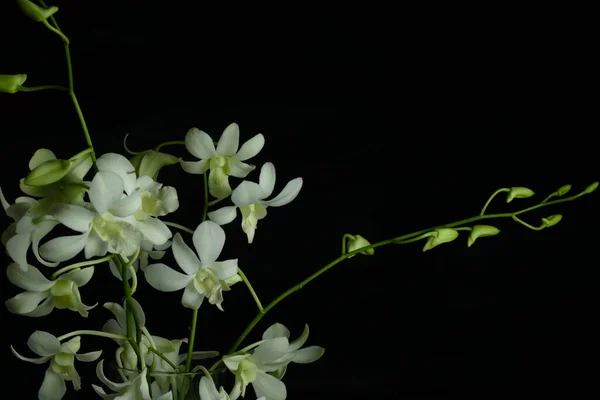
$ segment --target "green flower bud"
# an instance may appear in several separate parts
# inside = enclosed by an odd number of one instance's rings
[[[534,195],[534,192],[530,189],[523,187],[511,187],[507,197],[507,203],[510,203],[513,199],[518,198],[526,198],[530,197]]]
[[[27,74],[21,74],[17,75],[0,75],[0,93],[8,93],[13,94],[19,91],[20,88],[27,78]]]
[[[561,221],[562,219],[562,215],[558,214],[554,215],[553,215],[547,218],[542,218],[544,228],[549,227],[550,227],[555,225]]]
[[[477,238],[481,237],[492,236],[496,235],[501,231],[497,228],[492,226],[486,225],[478,225],[474,226],[468,239],[468,248],[474,243]]]
[[[458,231],[448,228],[441,228],[429,233],[427,236],[430,236],[427,242],[423,248],[423,252],[427,251],[441,244],[453,241],[459,236]]]
[[[585,194],[589,194],[596,190],[598,188],[599,182],[597,181],[586,187],[586,189],[582,192]]]
[[[556,191],[557,196],[562,196],[568,193],[570,190],[572,186],[570,185],[565,185],[561,187]]]
[[[37,22],[44,21],[58,11],[58,6],[53,6],[49,8],[45,8],[41,7],[34,3],[28,0],[17,0],[18,5],[25,15],[33,19]]]
[[[149,176],[156,181],[161,168],[168,165],[173,165],[179,163],[180,158],[164,153],[153,151],[155,150],[149,150],[149,151],[133,156],[130,161],[135,168],[137,176],[140,177],[145,175]]]
[[[348,242],[347,253],[352,252],[361,248],[371,245],[371,243],[363,237],[359,235],[347,235],[350,237]],[[364,251],[361,251],[360,254],[367,255],[373,255],[375,249],[371,248]],[[354,257],[353,255],[348,258]]]
[[[67,160],[52,159],[44,162],[32,170],[24,179],[23,183],[29,186],[45,186],[56,182],[63,178],[69,171],[72,165],[72,161]]]

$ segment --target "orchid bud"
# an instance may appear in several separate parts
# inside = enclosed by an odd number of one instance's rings
[[[599,182],[597,181],[586,187],[586,189],[581,193],[585,194],[589,194],[596,190],[598,188]]]
[[[562,215],[558,214],[554,215],[553,215],[547,218],[542,218],[544,228],[549,227],[550,227],[555,225],[561,221],[562,219]]]
[[[130,161],[135,168],[138,177],[145,176],[145,175],[149,176],[156,181],[161,168],[168,165],[173,165],[179,163],[180,158],[164,153],[159,152],[152,150],[150,150],[143,153],[133,156]]]
[[[347,252],[352,252],[372,244],[363,237],[359,235],[348,235],[349,237]],[[373,247],[368,249],[360,252],[360,254],[367,255],[374,255],[374,251]],[[350,258],[354,256],[354,255],[348,257]]]
[[[56,182],[63,178],[69,171],[72,165],[72,161],[67,160],[52,159],[44,162],[32,170],[24,179],[23,183],[29,186],[45,186]]]
[[[562,196],[568,193],[570,190],[572,186],[570,185],[564,185],[557,190],[556,195],[558,196]]]
[[[523,187],[511,187],[507,197],[507,203],[510,203],[513,199],[518,198],[526,198],[530,197],[534,195],[534,192],[530,189]]]
[[[44,21],[58,11],[58,6],[53,6],[49,8],[45,8],[41,7],[34,3],[28,0],[17,0],[18,5],[24,14],[38,22]]]
[[[501,231],[497,228],[492,226],[486,225],[478,225],[474,226],[468,239],[468,248],[474,243],[477,238],[496,235]]]
[[[453,241],[458,237],[458,231],[450,228],[440,228],[428,234],[429,238],[427,242],[423,248],[423,252],[427,251],[441,244]]]
[[[16,75],[0,75],[0,92],[13,94],[19,91],[23,84],[27,78],[27,74],[20,74]]]

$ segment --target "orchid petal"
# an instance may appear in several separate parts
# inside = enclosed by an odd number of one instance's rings
[[[213,157],[216,153],[213,141],[207,133],[196,128],[191,128],[187,133],[185,137],[185,146],[189,153],[201,160]]]
[[[199,256],[202,265],[208,265],[212,264],[216,261],[222,250],[225,242],[225,231],[218,225],[211,221],[203,221],[196,229],[192,238],[195,248]]]
[[[52,356],[46,356],[38,358],[32,358],[24,357],[17,352],[11,344],[10,346],[11,350],[13,354],[14,355],[18,358],[23,361],[28,362],[35,364],[42,364],[47,362],[51,357]]]
[[[227,224],[231,222],[235,219],[237,214],[236,212],[237,206],[226,206],[214,211],[208,213],[207,215],[210,220],[218,224],[218,225],[222,225]]]
[[[247,181],[242,181],[236,188],[233,192],[231,196],[232,202],[238,207],[242,207],[246,205],[258,203],[265,198],[263,191],[259,184],[253,182]]]
[[[195,310],[199,309],[205,297],[204,294],[199,293],[196,289],[193,281],[190,281],[185,288],[182,298],[181,302],[184,307],[189,308]]]
[[[221,136],[218,142],[216,150],[217,154],[222,155],[230,156],[234,155],[237,151],[239,146],[239,126],[235,123],[231,123],[226,127]]]
[[[52,370],[52,368],[48,368],[45,373],[44,379],[40,388],[38,392],[38,400],[61,400],[66,392],[66,385],[63,377]]]
[[[302,333],[300,337],[290,343],[289,351],[295,351],[301,348],[305,343],[308,338],[309,334],[309,329],[308,324],[305,324],[305,326]]]
[[[283,382],[272,376],[260,370],[256,370],[256,379],[251,383],[254,389],[257,397],[264,396],[270,400],[285,400],[287,396],[286,388]]]
[[[193,275],[197,273],[200,268],[200,261],[196,255],[185,243],[180,233],[176,233],[172,245],[172,249],[174,257],[177,263],[184,272],[188,275]]]
[[[170,292],[182,289],[194,278],[175,271],[164,264],[160,263],[148,265],[144,272],[146,279],[151,286],[158,290],[165,292]]]
[[[27,251],[31,243],[31,233],[19,233],[9,239],[6,244],[6,249],[9,256],[23,269],[27,269],[28,264],[27,261]]]
[[[261,151],[264,146],[265,142],[264,136],[259,133],[244,143],[237,153],[234,158],[240,161],[244,161],[253,157],[257,155]]]
[[[275,185],[276,179],[275,168],[273,164],[268,162],[262,166],[259,178],[259,184],[263,191],[263,199],[271,195],[273,191]]]
[[[199,388],[199,395],[202,400],[222,400],[215,386],[214,381],[210,378],[204,376],[200,379]]]
[[[93,230],[89,233],[89,237],[88,237],[84,247],[84,255],[87,260],[93,257],[101,257],[105,256],[108,251],[108,243],[103,240],[95,230]]]
[[[32,311],[28,313],[21,315],[28,317],[40,317],[45,316],[51,313],[54,308],[54,306],[53,297],[49,297],[36,308]]]
[[[324,354],[325,350],[323,347],[317,346],[310,346],[306,348],[301,349],[296,352],[292,361],[296,363],[304,364],[313,362],[317,360]]]
[[[52,261],[56,261],[60,262],[69,260],[75,256],[83,250],[86,244],[88,236],[89,236],[87,232],[80,235],[58,237],[51,240],[42,245],[39,249],[40,255],[45,259]]]
[[[65,204],[56,204],[51,207],[50,212],[59,222],[71,229],[81,233],[86,232],[90,229],[90,225],[95,215],[95,213],[83,207],[75,205]]]
[[[115,173],[121,177],[125,193],[131,194],[135,191],[137,176],[136,178],[135,168],[127,158],[120,154],[114,153],[106,153],[97,159],[98,171],[110,171]]]
[[[159,245],[163,244],[172,237],[172,233],[166,224],[162,221],[157,218],[148,218],[137,223],[139,229],[144,236],[144,237],[155,245]]]
[[[290,331],[283,324],[279,323],[276,323],[272,325],[263,333],[262,338],[263,340],[281,337],[284,337],[289,339],[290,335]]]
[[[93,362],[97,360],[102,354],[102,350],[98,350],[100,351],[95,351],[86,353],[78,354],[75,355],[78,361],[85,362]]]
[[[91,202],[94,206],[98,214],[102,214],[112,207],[116,202],[120,200],[123,195],[124,187],[124,183],[121,177],[117,173],[110,171],[100,171],[93,178],[89,192],[89,197]]]
[[[8,267],[6,272],[8,278],[11,283],[25,290],[40,292],[48,290],[55,284],[49,280],[34,266],[29,266],[27,271],[23,271],[16,263],[11,263]]]
[[[302,178],[295,178],[287,183],[283,190],[274,198],[270,200],[263,202],[269,206],[276,207],[285,205],[289,203],[295,199],[299,193],[302,187],[303,182]]]
[[[47,332],[41,331],[36,331],[29,336],[27,343],[29,348],[35,353],[43,357],[52,356],[60,352],[61,350],[61,344],[59,340],[53,335]]]
[[[111,206],[109,210],[115,216],[124,218],[133,215],[134,213],[142,208],[142,200],[141,196],[139,192],[135,192],[130,195],[123,197]]]
[[[231,167],[229,175],[239,178],[245,178],[248,174],[256,169],[255,165],[248,164],[238,160],[234,158],[231,158],[230,163]]]
[[[199,161],[188,162],[190,161],[180,161],[180,165],[185,172],[192,174],[202,174],[206,172],[209,168],[210,164],[210,158],[206,158]]]
[[[267,364],[276,360],[286,355],[288,351],[289,343],[288,339],[284,337],[275,337],[275,338],[267,340],[258,346],[252,355],[252,359],[259,364]]]
[[[80,287],[86,285],[91,279],[93,275],[94,271],[94,266],[90,266],[82,269],[76,269],[68,272],[62,275],[57,279],[62,280],[69,280],[74,282],[76,286]]]
[[[214,262],[210,268],[211,270],[219,280],[225,280],[229,279],[234,276],[238,273],[238,259],[231,259],[226,261]]]
[[[27,291],[19,294],[5,301],[5,305],[10,312],[17,314],[26,314],[31,312],[35,310],[41,302],[49,296],[50,292],[49,291],[39,292],[35,292]]]

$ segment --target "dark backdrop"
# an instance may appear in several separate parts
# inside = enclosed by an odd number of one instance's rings
[[[269,9],[258,19],[178,4],[156,7],[140,1],[88,6],[65,0],[56,18],[71,39],[76,90],[98,153],[123,152],[122,140],[127,131],[132,150],[145,150],[167,140],[181,140],[193,125],[217,138],[229,122],[240,124],[242,142],[262,131],[267,145],[253,163],[273,162],[277,169],[277,193],[292,177],[303,176],[305,185],[297,199],[260,220],[255,243],[248,245],[237,221],[225,227],[228,236],[222,259],[238,257],[264,304],[338,256],[343,233],[359,233],[373,242],[476,215],[491,193],[501,187],[528,186],[537,193],[534,198],[506,204],[500,195],[489,211],[510,211],[536,202],[568,182],[576,193],[599,177],[596,158],[597,110],[588,96],[591,66],[584,43],[564,37],[560,28],[542,30],[509,24],[482,31],[486,17],[472,30],[459,23],[440,26],[426,18],[386,18],[387,10],[348,10],[323,17],[324,10]],[[579,391],[591,381],[597,331],[592,330],[593,271],[597,268],[598,193],[526,217],[533,224],[553,213],[565,214],[558,226],[536,233],[508,220],[497,221],[502,233],[466,248],[466,236],[423,254],[422,243],[378,248],[374,257],[358,256],[340,265],[283,302],[263,319],[246,341],[251,344],[274,321],[287,325],[295,338],[306,322],[312,328],[308,343],[326,347],[324,358],[310,365],[291,365],[285,378],[290,398],[444,398],[473,394],[483,398]],[[0,113],[2,189],[11,203],[18,194],[18,180],[27,173],[27,162],[35,150],[46,146],[65,159],[85,148],[84,138],[68,97],[57,91],[0,95]],[[6,3],[4,15],[1,73],[29,73],[27,85],[67,84],[64,56],[59,38]],[[99,305],[85,321],[72,311],[58,310],[45,318],[29,319],[2,311],[4,387],[12,387],[18,398],[34,398],[46,367],[23,363],[10,355],[9,343],[26,354],[26,339],[35,328],[61,334],[79,328],[99,329],[111,315]],[[200,310],[197,347],[225,351],[255,314],[255,306],[241,283],[225,296],[225,314],[206,304]],[[181,293],[162,294],[148,287],[141,276],[139,294],[152,333],[172,339],[186,337],[191,312],[179,305]],[[177,165],[161,171],[160,180],[179,189],[181,208],[170,220],[195,228],[201,215],[202,184],[199,176],[186,175]],[[103,264],[81,294],[86,304],[120,301],[119,285]],[[93,398],[94,365],[78,364],[85,388],[64,398]],[[105,348],[107,359],[115,353],[113,343],[85,337],[83,351]],[[19,292],[2,278],[4,300]],[[177,156],[185,155],[184,147],[164,148]]]

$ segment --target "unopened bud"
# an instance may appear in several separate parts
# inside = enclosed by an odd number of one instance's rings
[[[27,74],[20,74],[16,75],[0,75],[0,92],[13,94],[19,91],[23,84],[27,78]]]
[[[492,236],[497,235],[500,231],[499,229],[493,226],[485,225],[478,225],[474,226],[468,239],[468,248],[474,243],[477,238],[481,237]]]
[[[53,6],[49,8],[45,8],[41,7],[34,3],[28,0],[17,0],[17,4],[23,12],[25,14],[37,22],[44,21],[58,11],[58,6]]]
[[[558,214],[554,215],[553,215],[547,218],[542,218],[544,228],[545,227],[550,227],[555,225],[561,221],[562,219],[562,215]]]
[[[359,235],[347,235],[350,237],[348,243],[347,252],[352,252],[367,246],[371,246],[371,243],[363,237]],[[374,251],[373,247],[368,249],[360,252],[360,254],[367,255],[374,255]],[[348,258],[354,257],[353,255]]]
[[[518,198],[526,198],[530,197],[534,195],[534,192],[530,189],[523,187],[511,187],[507,197],[507,203],[510,203],[513,199]]]
[[[168,165],[173,165],[179,163],[180,158],[174,156],[169,154],[158,152],[150,149],[149,151],[133,156],[130,161],[135,168],[138,177],[145,176],[149,176],[156,181],[161,168]]]
[[[557,196],[562,196],[568,193],[570,190],[572,186],[570,185],[565,185],[561,187],[556,191]]]
[[[23,183],[29,186],[45,186],[56,182],[63,178],[70,170],[72,163],[72,161],[55,159],[53,160],[49,160],[41,164],[32,170],[24,179]]]
[[[431,249],[443,243],[450,242],[454,240],[458,237],[458,231],[450,228],[443,228],[430,232],[428,240],[423,248],[423,252]]]
[[[585,194],[589,194],[596,190],[598,188],[599,182],[597,181],[586,187],[586,189],[582,192]]]

